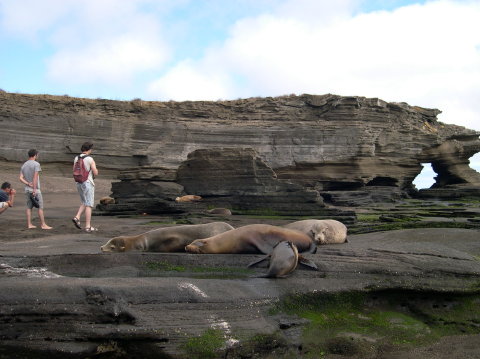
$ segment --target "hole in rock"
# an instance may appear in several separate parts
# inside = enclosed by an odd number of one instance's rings
[[[473,156],[469,158],[470,164],[469,164],[471,168],[480,173],[480,153],[478,153]]]
[[[417,189],[422,189],[429,188],[436,182],[434,177],[438,174],[434,171],[430,163],[422,163],[423,168],[419,175],[414,179],[413,183]]]

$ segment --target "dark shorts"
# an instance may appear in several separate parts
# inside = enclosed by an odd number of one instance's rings
[[[33,204],[30,198],[30,194],[33,193],[29,191],[25,192],[25,193],[27,208],[31,209],[34,208]],[[39,205],[39,209],[43,209],[43,200],[42,193],[39,191],[36,192]]]

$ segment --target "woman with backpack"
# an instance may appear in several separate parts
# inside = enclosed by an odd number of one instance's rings
[[[75,226],[79,229],[81,229],[80,220],[81,216],[85,211],[85,232],[92,232],[97,231],[97,228],[91,226],[91,221],[92,209],[94,206],[94,195],[95,189],[94,178],[99,174],[94,160],[91,156],[93,145],[91,142],[85,142],[81,148],[82,153],[75,157],[73,168],[73,176],[76,182],[78,192],[80,196],[81,204],[76,215],[72,220]]]

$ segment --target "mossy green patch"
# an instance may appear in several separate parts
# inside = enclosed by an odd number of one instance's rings
[[[378,222],[379,220],[380,215],[378,214],[357,214],[357,221],[360,222]]]
[[[175,219],[177,220],[165,221],[151,221],[144,224],[145,225],[176,225],[193,224],[193,222],[191,220],[187,219]]]
[[[229,357],[236,358],[247,358],[284,359],[294,359],[298,358],[298,352],[290,347],[289,346],[285,338],[281,332],[276,332],[268,334],[257,334],[251,337],[240,339],[241,345],[231,349]]]
[[[196,278],[221,278],[225,279],[244,278],[255,274],[254,270],[246,268],[230,267],[219,267],[197,266],[187,266],[175,265],[165,261],[150,261],[143,264],[148,274],[158,276],[167,276],[166,272],[173,272],[177,274],[191,275]]]
[[[442,336],[448,335],[480,333],[480,294],[457,294],[426,292],[392,291],[376,292],[353,292],[334,294],[311,293],[286,297],[272,309],[272,313],[283,312],[308,319],[310,323],[304,327],[302,342],[307,357],[317,357],[325,352],[345,355],[364,354],[384,345],[398,347],[423,345],[437,340]]]
[[[232,210],[235,214],[258,218],[260,217],[263,218],[274,218],[272,219],[278,218],[282,218],[282,214],[279,212],[269,208],[249,209],[235,209],[235,208]]]
[[[200,336],[188,339],[180,348],[187,354],[190,359],[203,359],[216,358],[220,349],[224,346],[225,340],[224,336],[222,331],[217,329],[208,329]]]
[[[382,231],[386,231],[403,229],[424,228],[451,228],[470,229],[474,229],[478,228],[478,225],[466,222],[448,222],[440,221],[442,222],[426,221],[420,221],[416,222],[396,222],[383,224],[381,223],[374,223],[364,224],[358,223],[357,225],[349,227],[348,234],[358,234],[375,232]]]
[[[150,270],[161,271],[167,271],[184,272],[187,270],[185,266],[179,266],[173,265],[165,261],[151,261],[149,262],[145,262],[144,264],[146,268]]]

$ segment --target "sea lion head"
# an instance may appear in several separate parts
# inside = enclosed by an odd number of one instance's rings
[[[197,239],[190,244],[185,247],[185,251],[191,253],[195,253],[199,254],[204,253],[204,249],[206,248],[207,244],[207,243],[205,240],[201,239]]]
[[[124,252],[126,248],[125,241],[123,237],[117,237],[110,239],[105,245],[101,246],[101,251],[104,252]]]
[[[327,233],[328,228],[324,225],[316,225],[311,229],[309,234],[310,236],[316,244],[321,244],[325,243],[325,241]]]

